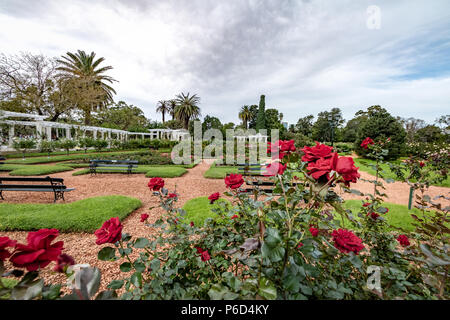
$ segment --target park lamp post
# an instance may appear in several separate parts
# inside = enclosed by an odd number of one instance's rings
[[[332,114],[328,114],[328,121],[330,125],[331,131],[331,146],[333,146],[334,142],[334,129],[335,125],[334,122],[334,118]]]

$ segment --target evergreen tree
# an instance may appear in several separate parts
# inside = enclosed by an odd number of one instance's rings
[[[361,116],[359,115],[367,116],[367,120],[360,126],[355,144],[355,150],[358,155],[366,155],[367,151],[360,146],[361,142],[367,137],[369,137],[375,141],[378,140],[384,140],[391,139],[390,143],[385,146],[389,151],[387,159],[396,159],[404,153],[405,145],[406,132],[403,127],[402,124],[385,109],[377,105],[368,108],[367,111],[358,111],[355,116]]]
[[[258,131],[262,129],[266,129],[265,108],[265,95],[261,95],[259,105],[258,114],[256,122],[256,128],[254,128]]]

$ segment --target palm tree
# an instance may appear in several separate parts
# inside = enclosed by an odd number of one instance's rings
[[[75,53],[67,52],[66,55],[61,57],[63,58],[56,61],[61,65],[56,69],[63,72],[62,78],[77,78],[81,80],[85,83],[86,87],[95,88],[99,90],[99,95],[92,102],[78,107],[84,111],[85,117],[85,124],[90,124],[90,119],[91,111],[101,108],[113,101],[113,95],[117,92],[109,85],[118,80],[104,74],[107,71],[113,69],[111,66],[98,67],[105,59],[102,57],[98,59],[95,59],[96,54],[93,52],[87,55],[85,51],[79,50]]]
[[[172,117],[172,120],[176,119],[175,118],[175,109],[177,105],[177,103],[175,99],[172,99],[168,101],[169,105],[169,113]]]
[[[244,105],[241,109],[239,113],[239,118],[242,120],[246,130],[247,128],[248,130],[248,122],[250,119],[252,114],[248,105]]]
[[[168,101],[163,100],[159,100],[161,101],[158,101],[156,112],[158,112],[162,113],[162,122],[165,123],[165,114],[171,111],[170,110],[170,109]]]
[[[200,108],[196,105],[200,103],[200,98],[195,94],[190,97],[190,93],[185,94],[181,93],[176,96],[175,100],[177,105],[176,104],[174,115],[175,113],[175,118],[182,122],[184,125],[184,129],[188,129],[190,119],[191,120],[200,117]]]

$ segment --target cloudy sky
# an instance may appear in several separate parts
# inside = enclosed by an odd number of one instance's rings
[[[224,1],[192,0],[103,0],[76,1],[66,0],[0,0],[0,52],[11,54],[21,51],[57,56],[80,49],[105,57],[106,63],[114,67],[110,75],[120,81],[114,85],[117,92],[116,100],[123,100],[141,107],[152,120],[161,118],[154,112],[157,100],[173,98],[179,92],[197,93],[201,98],[202,115],[218,116],[223,122],[238,122],[237,112],[242,105],[258,104],[260,94],[266,94],[266,108],[277,107],[284,115],[284,119],[293,124],[300,117],[337,107],[342,108],[345,118],[350,119],[356,111],[378,103],[396,116],[421,118],[432,123],[438,116],[450,113],[450,1],[396,0],[323,1],[307,0],[228,0]]]

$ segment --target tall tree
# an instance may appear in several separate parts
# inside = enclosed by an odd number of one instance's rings
[[[123,101],[119,101],[119,102],[99,112],[97,116],[92,119],[93,124],[99,126],[135,132],[138,131],[146,131],[146,129],[150,124],[149,120],[145,117],[144,112],[140,108],[133,105],[129,105]]]
[[[248,123],[250,120],[252,115],[250,109],[248,105],[243,105],[245,106],[241,107],[239,114],[239,117],[242,121],[245,128],[246,129],[248,129]]]
[[[248,128],[253,129],[257,128],[256,127],[256,121],[258,114],[258,105],[251,105],[249,108],[251,114],[248,125]]]
[[[62,72],[64,77],[73,77],[85,80],[86,87],[81,87],[80,90],[87,90],[91,87],[99,88],[101,93],[97,103],[87,104],[80,106],[84,113],[85,124],[90,124],[92,111],[99,110],[104,107],[109,103],[113,102],[113,94],[116,94],[115,90],[110,86],[116,80],[104,73],[114,68],[108,66],[100,67],[100,64],[105,60],[103,57],[95,59],[96,54],[93,52],[87,55],[85,51],[79,50],[75,53],[67,52],[66,55],[56,61],[61,65],[56,69]]]
[[[256,121],[256,126],[255,128],[257,131],[266,128],[265,111],[265,95],[261,95],[259,104],[258,113]]]
[[[313,121],[314,117],[313,115],[309,115],[304,117],[298,119],[298,120],[295,126],[295,131],[304,135],[310,137],[312,133]]]
[[[201,116],[200,109],[198,106],[200,99],[196,94],[190,96],[190,93],[185,94],[181,93],[176,96],[175,100],[177,104],[175,111],[175,118],[183,122],[185,129],[189,129],[189,121],[197,118]]]
[[[168,101],[169,111],[170,116],[171,114],[172,120],[175,120],[175,109],[177,104],[175,99],[172,99]]]
[[[397,117],[398,121],[402,124],[406,132],[407,133],[406,138],[408,142],[412,142],[414,141],[414,137],[417,131],[422,128],[425,127],[426,123],[425,121],[421,119],[417,119],[413,117],[405,118]]]
[[[333,108],[329,111],[319,112],[317,120],[314,124],[312,130],[312,136],[314,140],[321,141],[331,141],[332,135],[332,130],[335,130],[341,127],[345,121],[342,116],[342,111],[338,108]]]
[[[165,123],[165,114],[170,112],[169,102],[164,100],[159,100],[157,104],[156,112],[158,112],[162,114],[162,122]]]

